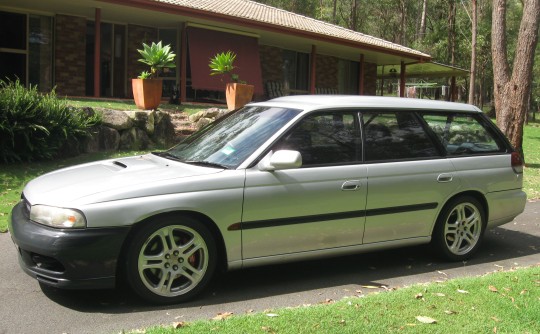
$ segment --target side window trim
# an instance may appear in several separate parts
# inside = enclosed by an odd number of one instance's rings
[[[421,124],[432,143],[435,147],[437,150],[439,154],[439,158],[444,158],[448,156],[448,154],[444,146],[444,145],[438,137],[437,135],[421,115],[424,112],[420,111],[415,111],[414,114],[419,123]],[[448,116],[447,117],[451,117],[451,113],[440,113],[443,114],[448,114]],[[447,119],[447,126],[449,126],[448,123],[448,118]]]

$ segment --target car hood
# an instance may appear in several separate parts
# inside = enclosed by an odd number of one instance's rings
[[[24,195],[31,204],[44,204],[65,207],[75,204],[84,204],[143,196],[159,195],[161,190],[156,185],[169,180],[174,183],[186,178],[218,173],[221,169],[190,165],[159,157],[154,154],[106,160],[70,167],[45,174],[29,182],[24,189]]]

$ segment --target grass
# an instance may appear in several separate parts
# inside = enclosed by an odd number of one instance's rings
[[[524,127],[524,135],[523,146],[526,163],[526,167],[524,171],[524,183],[523,187],[527,194],[529,199],[540,199],[540,121],[530,122],[529,125]]]
[[[512,271],[492,273],[481,277],[456,279],[441,283],[422,284],[383,293],[355,296],[336,302],[328,301],[322,305],[318,305],[265,311],[264,313],[226,316],[220,315],[225,320],[208,320],[189,323],[175,323],[176,329],[169,325],[134,331],[132,333],[162,334],[169,333],[268,333],[385,333],[389,332],[410,333],[540,333],[540,266]]]
[[[67,99],[69,104],[78,107],[107,108],[117,110],[135,110],[137,108],[133,100],[125,99],[98,99],[76,98],[78,99],[71,98]],[[183,104],[179,105],[173,104],[163,103],[159,105],[159,109],[175,112],[185,112],[190,115],[202,110],[205,110],[211,107],[216,107],[224,108],[224,105],[206,104]]]

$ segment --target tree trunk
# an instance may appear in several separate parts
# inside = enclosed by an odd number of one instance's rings
[[[456,11],[456,7],[455,0],[449,0],[449,6],[448,29],[448,49],[449,61],[452,66],[456,65],[455,64],[455,27]]]
[[[427,0],[423,0],[422,12],[421,14],[420,27],[419,36],[418,40],[421,41],[423,40],[426,32],[426,18],[427,4]]]
[[[354,31],[357,31],[357,8],[358,6],[357,1],[359,0],[353,0],[351,11],[351,27],[350,29]]]
[[[523,128],[529,105],[529,96],[531,92],[532,72],[535,50],[537,44],[540,15],[540,0],[524,0],[523,12],[516,47],[516,52],[513,63],[513,70],[510,70],[507,52],[506,29],[506,0],[494,0],[492,16],[492,50],[494,81],[494,97],[497,120],[497,124],[516,149],[523,154],[522,146],[523,134]]]
[[[334,0],[333,3],[332,19],[332,23],[337,24],[337,18],[336,14],[337,8],[337,0]]]
[[[476,58],[477,36],[477,0],[471,0],[472,8],[472,35],[471,56],[470,79],[469,91],[468,104],[474,104],[475,92],[476,67]]]
[[[407,31],[406,23],[407,17],[406,4],[405,0],[400,0],[400,19],[401,17],[400,24],[400,40],[399,44],[403,45],[405,46],[407,42],[406,39],[406,29]]]

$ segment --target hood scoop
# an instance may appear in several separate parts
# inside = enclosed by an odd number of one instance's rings
[[[127,165],[121,162],[117,161],[113,161],[112,163],[117,166],[124,168],[127,168]]]

